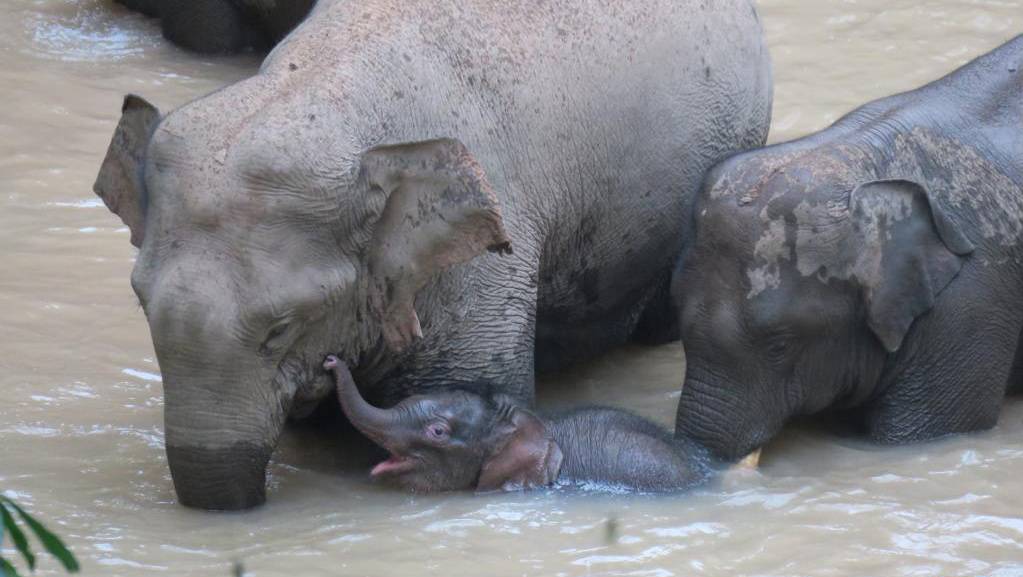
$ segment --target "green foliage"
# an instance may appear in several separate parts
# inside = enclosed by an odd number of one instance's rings
[[[34,572],[36,565],[36,557],[31,548],[24,531],[18,526],[17,518],[31,531],[49,553],[58,559],[65,569],[71,573],[78,572],[80,568],[76,559],[60,538],[55,535],[8,497],[0,494],[0,544],[1,546],[5,535],[9,535],[15,547],[24,559],[30,571]],[[0,556],[0,577],[21,577],[11,562]]]

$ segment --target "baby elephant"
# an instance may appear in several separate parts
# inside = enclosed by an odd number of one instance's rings
[[[324,361],[324,369],[334,372],[341,406],[351,423],[392,455],[371,470],[372,477],[419,493],[471,489],[479,491],[513,490],[561,484],[598,483],[648,492],[678,491],[692,484],[695,471],[707,470],[704,455],[693,446],[674,440],[669,432],[649,421],[627,412],[605,408],[583,408],[543,418],[516,404],[504,395],[483,395],[464,390],[450,390],[409,397],[391,409],[375,408],[362,398],[346,365],[332,354]]]

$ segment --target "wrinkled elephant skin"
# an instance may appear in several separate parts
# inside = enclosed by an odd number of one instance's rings
[[[719,460],[734,461],[766,444],[792,416],[836,411],[874,441],[887,444],[906,443],[993,427],[1007,389],[1021,383],[1019,343],[1023,320],[1023,106],[1023,37],[1018,38],[922,89],[868,103],[825,130],[802,139],[734,156],[712,169],[694,210],[695,239],[683,260],[676,289],[687,356],[687,371],[678,411],[676,436],[705,446]]]
[[[264,500],[263,469],[285,421],[308,414],[333,388],[320,363],[328,352],[342,351],[371,402],[387,407],[410,395],[459,384],[499,391],[527,407],[532,400],[535,367],[554,368],[600,353],[639,334],[667,336],[678,329],[674,315],[666,315],[669,274],[682,247],[677,230],[707,168],[731,153],[763,144],[771,112],[771,73],[759,22],[749,0],[621,2],[526,1],[321,1],[306,21],[273,50],[257,75],[163,115],[141,98],[128,97],[95,190],[128,226],[140,251],[131,280],[145,311],[164,378],[166,438],[175,487],[184,504],[214,509],[249,507]]]

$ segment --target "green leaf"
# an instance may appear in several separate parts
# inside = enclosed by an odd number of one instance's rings
[[[2,550],[4,539],[5,530],[3,525],[4,524],[0,523],[0,550]],[[6,502],[9,502],[9,499],[2,494],[4,493],[0,493],[0,508],[2,508]],[[0,567],[0,577],[5,577],[2,567]]]
[[[7,561],[0,556],[0,577],[20,577],[16,569]]]
[[[16,525],[13,517],[4,504],[0,506],[0,517],[4,526],[11,537],[14,544],[17,549],[25,559],[31,572],[35,570],[36,559],[29,547],[28,541],[20,528]]]
[[[14,508],[40,541],[48,552],[58,559],[67,571],[73,573],[80,571],[79,563],[74,556],[59,537],[52,533],[15,503],[8,501],[8,504]]]

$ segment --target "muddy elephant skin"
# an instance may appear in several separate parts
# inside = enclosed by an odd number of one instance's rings
[[[883,444],[906,443],[993,427],[1006,391],[1021,384],[1019,339],[1023,320],[1023,37],[1019,37],[947,76],[917,90],[868,103],[816,135],[732,157],[712,170],[694,211],[695,239],[683,259],[677,290],[688,368],[677,416],[677,435],[706,447],[717,459],[733,461],[766,444],[792,416],[835,412],[870,439]]]

